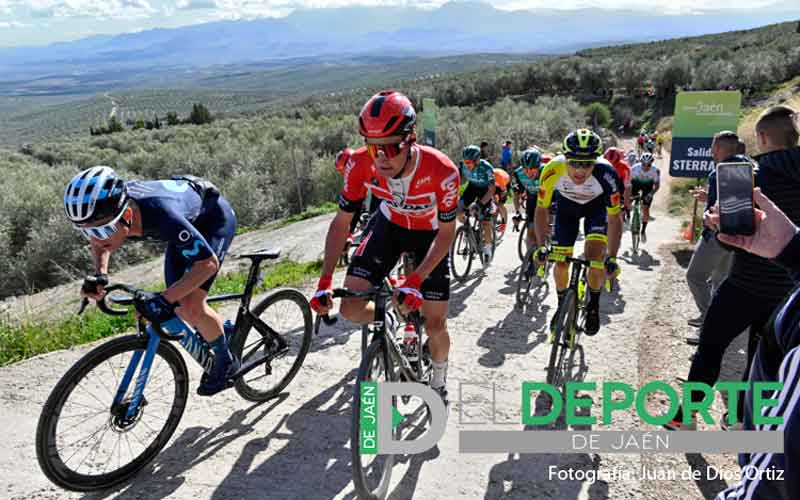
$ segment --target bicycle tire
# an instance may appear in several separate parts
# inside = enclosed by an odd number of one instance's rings
[[[451,268],[454,278],[459,281],[463,281],[468,275],[472,265],[474,254],[468,233],[469,229],[465,224],[458,228],[452,245],[450,254],[451,262]],[[458,263],[466,263],[462,273],[457,269]]]
[[[384,460],[380,473],[380,478],[376,487],[368,486],[367,468],[373,469],[372,466],[365,468],[361,462],[360,443],[360,409],[361,405],[360,390],[362,382],[375,380],[382,378],[389,382],[396,381],[397,377],[393,367],[391,357],[385,350],[383,341],[377,339],[369,345],[359,367],[356,383],[354,388],[350,443],[353,481],[358,497],[365,500],[382,500],[387,496],[394,460],[394,455],[384,454],[375,456],[375,460]],[[395,398],[393,398],[393,406],[397,404]],[[377,369],[377,373],[373,373],[373,369]],[[394,432],[398,432],[396,427]]]
[[[527,251],[527,230],[528,232],[527,221],[520,230],[517,245],[518,255],[521,262],[524,262]]]
[[[266,389],[260,389],[253,386],[251,383],[264,377],[270,377],[272,373],[266,373],[256,379],[247,379],[254,374],[262,373],[261,368],[256,368],[248,374],[236,380],[234,386],[238,394],[248,401],[261,402],[274,398],[281,393],[297,374],[310,348],[313,328],[313,320],[309,304],[303,294],[297,290],[288,288],[274,290],[257,304],[251,311],[256,316],[260,316],[270,307],[283,301],[291,302],[299,307],[302,317],[302,335],[297,342],[290,342],[286,332],[279,332],[290,345],[290,352],[278,358],[282,362],[291,356],[295,356],[286,373],[274,383],[270,382]],[[231,352],[244,362],[246,360],[247,354],[242,358],[245,347],[246,340],[250,332],[237,332],[231,345]],[[252,355],[259,346],[248,352]],[[271,362],[264,367],[273,368]],[[265,321],[270,328],[274,328],[269,323]],[[292,330],[297,332],[297,326]]]
[[[529,271],[529,267],[535,265],[533,262],[533,254],[536,249],[531,249],[526,255],[519,269],[517,277],[516,300],[516,306],[520,309],[524,309],[530,299],[530,290],[535,280],[538,281],[538,277],[535,271],[531,273]],[[523,278],[527,272],[529,275],[528,280],[524,282]]]
[[[561,386],[560,379],[557,375],[560,375],[560,367],[567,351],[567,336],[575,321],[576,295],[574,290],[570,289],[566,291],[561,307],[557,311],[554,337],[549,358],[548,369],[546,380],[548,384],[558,388]]]
[[[152,442],[133,460],[117,470],[97,475],[82,474],[70,469],[58,452],[57,434],[58,422],[66,401],[83,379],[102,363],[117,355],[130,351],[147,350],[148,338],[135,335],[127,335],[107,342],[91,350],[80,359],[63,375],[50,394],[43,408],[37,425],[36,440],[36,454],[40,467],[47,478],[56,485],[68,490],[86,492],[109,488],[129,480],[157,456],[171,438],[182,417],[188,399],[188,371],[182,356],[172,344],[164,341],[160,342],[155,357],[164,360],[174,376],[175,384],[174,400],[163,427]],[[110,427],[111,418],[105,423]],[[109,414],[113,401],[109,402]],[[135,423],[129,430],[136,428]]]
[[[640,207],[636,206],[632,215],[631,220],[630,228],[631,232],[632,244],[632,250],[634,254],[638,253],[639,246],[640,240],[640,217],[639,208]]]

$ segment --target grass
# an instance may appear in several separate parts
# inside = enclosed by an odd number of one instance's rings
[[[122,316],[108,316],[95,309],[89,309],[81,316],[72,316],[58,321],[36,320],[23,321],[19,324],[12,324],[6,321],[0,320],[0,367],[42,354],[91,342],[128,331],[136,325],[132,315]],[[307,279],[319,275],[322,265],[321,260],[305,263],[300,263],[284,260],[266,269],[263,280],[256,289],[257,294],[276,287],[298,285]],[[247,271],[240,271],[223,275],[218,278],[211,290],[211,294],[237,293],[243,291],[247,276]]]
[[[331,202],[327,202],[321,205],[310,207],[301,213],[292,215],[281,220],[276,226],[276,228],[284,227],[284,226],[311,218],[321,215],[334,212],[338,209],[338,204]]]

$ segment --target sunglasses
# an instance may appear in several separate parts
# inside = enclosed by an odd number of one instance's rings
[[[126,205],[120,213],[111,221],[100,226],[90,227],[83,227],[75,226],[76,229],[87,239],[107,240],[117,233],[118,229],[118,224],[128,206]]]
[[[465,160],[463,161],[465,165],[472,167],[476,166],[478,162],[475,160]]]
[[[589,160],[567,160],[568,166],[578,169],[587,169],[592,168],[595,164],[595,159]]]
[[[366,147],[371,157],[374,159],[378,157],[379,152],[383,153],[387,159],[391,159],[399,155],[405,147],[405,141],[400,141],[402,142],[387,144],[376,144],[366,143]]]

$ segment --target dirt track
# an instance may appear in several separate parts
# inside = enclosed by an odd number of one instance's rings
[[[243,498],[308,499],[353,498],[348,442],[352,385],[359,359],[359,334],[353,325],[341,323],[337,329],[326,329],[316,340],[286,399],[253,407],[230,390],[211,399],[193,396],[200,370],[191,365],[190,400],[174,439],[154,462],[125,487],[87,498],[117,498],[236,499]],[[726,485],[723,481],[671,482],[629,480],[589,482],[549,480],[548,467],[638,471],[642,465],[654,469],[705,467],[704,462],[737,471],[733,456],[627,455],[552,454],[548,455],[470,455],[458,453],[458,430],[477,428],[472,422],[492,419],[490,395],[463,384],[463,407],[457,400],[451,407],[447,432],[436,448],[394,466],[391,499],[509,498],[594,499],[710,498]],[[664,212],[666,189],[657,195],[656,219],[648,228],[649,240],[640,256],[629,255],[630,240],[625,238],[620,254],[624,261],[619,290],[602,298],[602,330],[597,336],[583,339],[573,379],[599,382],[609,380],[624,381],[636,387],[656,377],[669,381],[686,375],[692,350],[682,340],[691,331],[685,321],[696,314],[683,276],[688,246],[677,241],[680,222]],[[496,391],[496,420],[512,422],[497,429],[520,430],[519,388],[523,380],[544,380],[549,348],[544,331],[555,306],[555,293],[527,315],[515,310],[513,281],[518,263],[515,234],[510,231],[486,277],[475,274],[465,283],[453,286],[449,327],[453,344],[448,382],[455,401],[461,384],[478,382],[494,384]],[[33,446],[36,422],[44,399],[66,369],[92,346],[57,352],[0,369],[0,426],[7,431],[0,457],[0,496],[7,498],[79,498],[52,487],[38,469]],[[619,416],[611,430],[646,429],[631,412]],[[307,221],[305,227],[321,232],[307,242],[320,246],[324,220]]]

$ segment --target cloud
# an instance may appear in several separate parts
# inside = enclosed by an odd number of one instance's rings
[[[8,21],[6,21],[0,21],[0,29],[21,28],[27,27],[29,25],[14,21],[6,22]]]
[[[213,9],[217,8],[217,2],[214,0],[178,0],[176,3],[176,8],[180,10],[192,10]]]
[[[60,18],[78,17],[108,19],[131,19],[148,17],[156,12],[148,0],[29,0],[24,2],[11,0],[15,4],[23,4],[29,8],[31,17],[49,18],[53,17]]]

